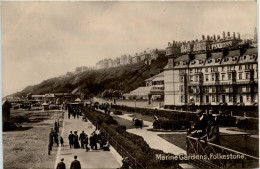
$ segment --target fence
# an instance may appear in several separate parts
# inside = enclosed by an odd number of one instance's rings
[[[189,161],[199,167],[206,168],[230,168],[234,167],[239,168],[254,168],[258,167],[259,163],[259,158],[237,151],[218,145],[208,142],[203,141],[193,137],[188,136],[186,137],[187,147],[187,156],[196,156],[200,157],[197,159]]]
[[[121,157],[125,158],[123,157],[128,157],[131,163],[132,168],[139,169],[147,169],[139,163],[128,151],[123,148],[121,144],[119,144],[116,140],[111,137],[109,133],[108,133],[101,127],[100,126],[100,130],[104,135],[109,142],[121,156]]]

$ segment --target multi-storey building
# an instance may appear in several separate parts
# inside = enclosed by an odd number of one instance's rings
[[[164,57],[166,54],[166,50],[159,49],[155,49],[150,51],[151,56],[151,60],[155,60],[159,57]]]
[[[209,52],[197,54],[182,55],[172,61],[174,54],[169,57],[169,62],[164,71],[165,81],[165,105],[256,105],[258,102],[258,57],[257,48],[250,48],[246,49],[242,48],[241,49],[232,51],[224,50],[221,52]]]
[[[232,37],[228,34],[226,38],[223,32],[223,39],[213,37],[211,38],[204,39],[204,47],[200,49],[195,49],[195,52],[189,52],[185,54],[180,54],[181,47],[178,45],[168,44],[166,51],[166,55],[168,58],[168,64],[165,68],[164,73],[164,84],[165,88],[164,92],[165,96],[165,105],[172,105],[176,106],[187,105],[242,105],[246,106],[253,105],[257,105],[258,101],[258,57],[257,48],[251,48],[245,45],[241,44],[240,35],[236,38],[234,33]],[[212,49],[209,45],[207,48],[207,42],[210,45],[218,40],[221,45]]]

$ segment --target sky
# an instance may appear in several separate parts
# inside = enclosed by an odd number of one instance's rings
[[[222,35],[222,31],[239,32],[243,36],[249,36],[253,35],[254,29],[257,25],[257,6],[256,2],[190,2],[156,1],[140,2],[135,1],[85,2],[51,2],[47,1],[29,2],[11,2],[1,2],[1,41],[2,73],[2,97],[20,91],[29,85],[38,84],[44,80],[66,74],[69,71],[74,71],[77,66],[94,66],[100,60],[107,58],[115,58],[125,54],[133,55],[151,49],[166,49],[168,42],[175,40],[179,41],[201,39],[202,35]]]

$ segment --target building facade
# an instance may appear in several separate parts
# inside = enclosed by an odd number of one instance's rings
[[[237,39],[234,34],[233,37],[224,39],[222,42],[221,51],[215,51],[210,48],[212,47],[207,48],[207,43],[212,39],[208,38],[203,40],[208,42],[204,44],[204,48],[201,48],[200,53],[194,52],[180,55],[179,50],[175,49],[176,53],[171,49],[173,45],[169,45],[166,49],[166,55],[168,58],[168,64],[165,68],[164,73],[164,84],[165,88],[164,92],[165,96],[165,105],[172,105],[176,106],[189,105],[230,105],[253,106],[258,104],[258,48],[246,47],[242,45],[238,48],[230,50],[230,48],[238,45],[241,41],[238,35]],[[226,40],[234,41],[229,45],[222,45],[226,43]],[[208,44],[210,46],[219,39],[214,40]],[[179,47],[175,44],[175,48]]]

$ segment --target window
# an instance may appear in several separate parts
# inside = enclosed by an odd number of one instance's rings
[[[222,74],[222,80],[225,80],[225,74]]]
[[[181,88],[181,92],[184,92],[184,86],[182,85],[179,87]]]
[[[199,96],[196,97],[196,102],[199,102],[200,100]]]
[[[224,65],[222,68],[222,71],[226,70],[225,69]]]
[[[213,74],[212,76],[212,81],[216,80],[215,79],[215,76]]]
[[[246,73],[246,79],[250,79],[250,73]]]
[[[216,95],[216,102],[219,102],[219,97],[220,96]]]
[[[239,65],[239,70],[242,70],[242,65]]]
[[[185,78],[181,77],[180,78],[180,82],[183,82],[183,79]]]
[[[228,74],[228,80],[231,80],[231,76],[232,78],[231,74]]]
[[[190,81],[193,82],[193,76],[190,76]]]
[[[242,73],[239,74],[239,79],[242,79]]]
[[[212,102],[215,102],[215,95],[213,95],[212,98]]]
[[[231,96],[229,96],[229,102],[233,102],[233,97]]]
[[[208,72],[208,68],[205,68],[205,72]]]
[[[192,73],[192,71],[194,70],[190,69],[190,73]]]
[[[206,75],[205,78],[206,81],[208,81],[208,75]]]
[[[184,96],[181,96],[181,102],[184,102]]]

